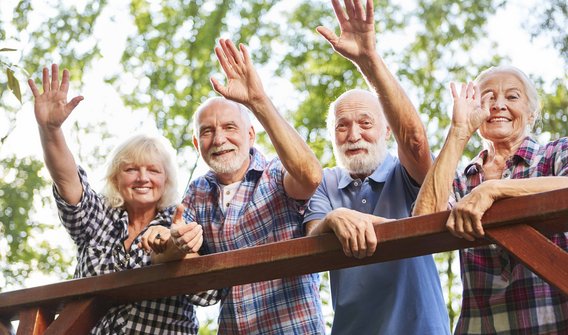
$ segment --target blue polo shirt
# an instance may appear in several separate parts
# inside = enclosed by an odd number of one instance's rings
[[[332,329],[332,335],[346,334],[431,335],[449,334],[449,320],[436,267],[432,255],[423,256],[330,271],[332,301],[335,314]],[[323,180],[309,203],[304,219],[304,223],[322,218],[333,209],[343,207],[387,218],[398,219],[410,216],[411,205],[415,200],[419,190],[397,158],[388,153],[384,162],[365,180],[353,179],[346,170],[337,167],[324,170]]]

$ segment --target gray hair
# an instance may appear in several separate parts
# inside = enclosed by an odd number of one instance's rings
[[[335,132],[336,120],[335,113],[337,105],[343,100],[354,94],[361,94],[369,96],[377,99],[378,106],[377,113],[380,120],[385,121],[381,123],[386,124],[386,120],[383,111],[382,106],[376,94],[367,90],[361,89],[352,89],[343,93],[334,101],[329,106],[327,115],[326,120],[326,125],[330,136],[335,144]]]
[[[160,210],[176,204],[179,200],[177,185],[177,168],[175,151],[169,141],[164,137],[158,134],[152,135],[140,133],[129,137],[114,149],[107,163],[107,167],[104,179],[104,185],[101,193],[105,196],[110,205],[115,208],[123,206],[124,200],[118,189],[117,178],[121,168],[125,164],[143,164],[153,162],[158,162],[162,164],[165,170],[166,181],[164,188],[164,193],[158,202],[157,207]]]
[[[199,128],[198,119],[199,115],[213,103],[217,103],[224,102],[230,104],[234,104],[236,108],[240,111],[242,118],[245,124],[245,128],[248,129],[251,125],[251,119],[249,115],[249,111],[247,107],[237,102],[227,99],[223,97],[211,97],[202,102],[196,110],[193,116],[193,133],[196,138],[199,134]]]
[[[534,84],[530,79],[524,72],[517,68],[513,66],[507,65],[502,65],[491,67],[481,72],[474,81],[477,85],[488,77],[494,74],[502,72],[509,73],[513,75],[519,79],[523,85],[527,96],[529,107],[533,117],[532,122],[529,126],[533,127],[535,123],[540,117],[541,110],[541,106],[539,97],[538,93]]]

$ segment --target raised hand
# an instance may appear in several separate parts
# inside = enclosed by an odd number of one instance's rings
[[[334,32],[327,28],[322,26],[315,28],[331,45],[333,49],[344,57],[357,63],[362,60],[376,54],[376,41],[374,23],[374,16],[373,0],[366,0],[366,11],[363,7],[360,0],[344,0],[345,10],[342,9],[339,0],[332,0],[333,9],[340,26],[340,36],[337,36]]]
[[[452,95],[454,102],[453,108],[452,125],[454,128],[458,128],[464,130],[467,136],[471,136],[490,115],[488,104],[489,100],[493,95],[493,93],[489,92],[482,97],[478,86],[472,83],[466,84],[462,83],[460,92],[459,94],[453,81],[450,85]]]
[[[215,52],[227,79],[225,87],[212,76],[211,81],[214,90],[226,98],[243,104],[250,108],[252,104],[266,96],[260,79],[253,65],[246,47],[241,43],[238,50],[230,40],[224,39],[219,39],[219,46],[215,47]]]
[[[44,129],[55,129],[60,128],[63,123],[75,107],[83,100],[82,96],[74,97],[71,101],[67,101],[67,95],[69,87],[69,71],[64,69],[61,84],[59,83],[58,64],[52,64],[52,73],[50,77],[48,68],[43,68],[42,79],[43,89],[43,93],[40,93],[33,80],[29,78],[28,83],[34,97],[34,108],[35,116],[39,126]]]
[[[203,233],[202,226],[194,222],[186,223],[182,216],[185,210],[185,206],[181,204],[177,206],[170,232],[173,244],[181,251],[184,253],[197,253],[201,247],[203,242]]]

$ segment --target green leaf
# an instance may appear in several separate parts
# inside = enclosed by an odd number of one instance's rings
[[[9,68],[7,68],[6,73],[7,73],[8,83],[8,87],[13,93],[20,102],[22,104],[22,100],[20,87],[19,82],[15,76],[14,71]]]

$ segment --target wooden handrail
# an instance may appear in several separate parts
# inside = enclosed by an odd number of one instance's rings
[[[118,304],[200,291],[259,281],[393,260],[451,250],[503,242],[498,239],[482,239],[472,242],[456,238],[447,232],[445,224],[450,211],[387,222],[374,227],[379,241],[376,252],[373,256],[362,259],[346,257],[336,237],[332,234],[301,238],[232,251],[203,256],[196,258],[92,277],[70,280],[48,285],[0,293],[0,319],[16,319],[21,311],[39,308],[50,313],[55,313],[69,303],[95,298],[107,305]],[[489,232],[493,228],[522,224],[527,225],[546,235],[568,231],[568,188],[534,195],[502,200],[494,204],[483,217],[484,228]],[[535,269],[546,273],[550,283],[556,286],[554,272],[550,278],[550,269]],[[544,255],[550,249],[544,244],[540,250]],[[555,264],[568,269],[568,261],[562,260],[563,264]],[[562,281],[566,278],[555,278]]]

